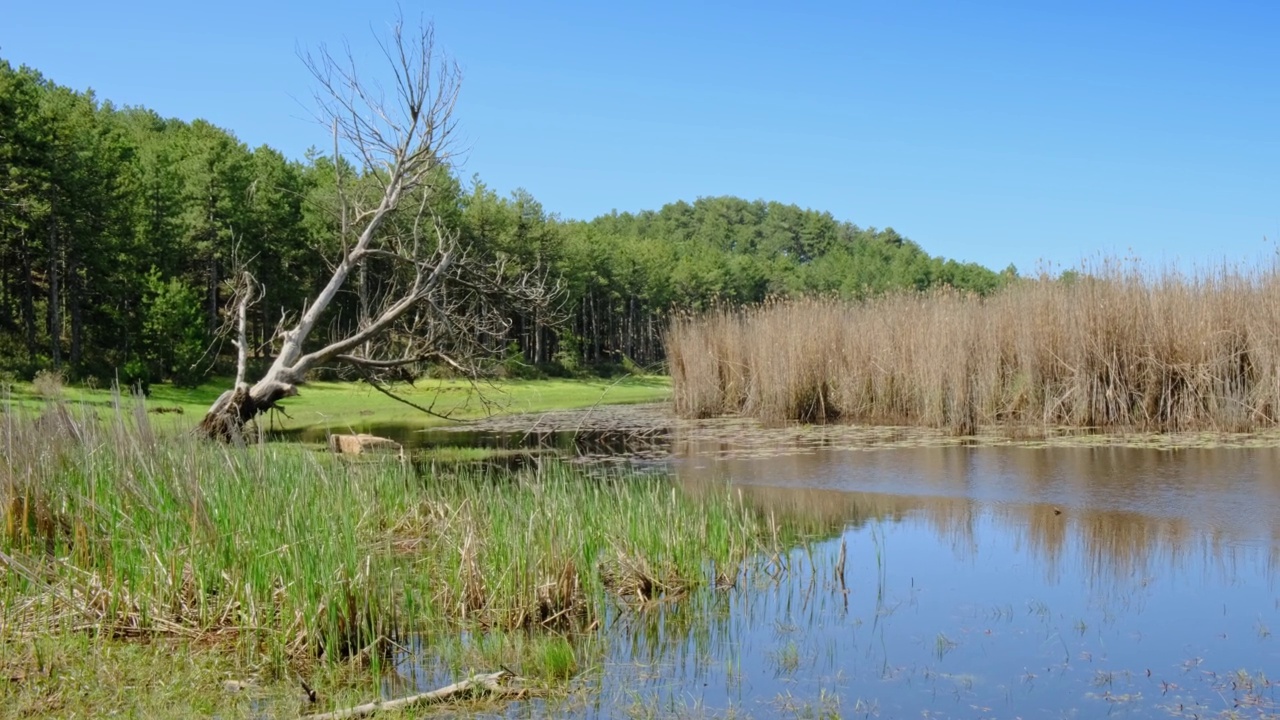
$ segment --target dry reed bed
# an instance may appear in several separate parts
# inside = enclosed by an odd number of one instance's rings
[[[0,402],[0,643],[33,633],[87,632],[112,637],[167,635],[234,640],[253,655],[284,663],[311,656],[348,657],[408,632],[454,635],[460,630],[588,627],[610,597],[641,603],[712,583],[707,567],[728,568],[773,539],[776,529],[726,488],[710,497],[687,498],[660,477],[587,473],[564,465],[518,476],[465,473],[424,477],[396,459],[353,463],[298,447],[275,444],[229,447],[154,431],[142,407],[125,402],[105,421],[86,409],[52,401],[37,417]]]
[[[666,342],[677,413],[694,418],[737,413],[767,421],[844,419],[854,422],[942,427],[966,435],[985,425],[1021,430],[1049,426],[1102,429],[1250,431],[1275,425],[1280,406],[1280,276],[1275,268],[1257,272],[1226,271],[1192,277],[1167,273],[1154,278],[1106,267],[1102,273],[1071,281],[1027,280],[986,299],[950,291],[888,296],[860,303],[807,299],[677,318],[668,330]]]

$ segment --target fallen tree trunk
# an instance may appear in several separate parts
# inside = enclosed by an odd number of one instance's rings
[[[281,383],[265,379],[253,386],[243,383],[225,392],[216,400],[197,427],[197,432],[204,437],[230,442],[239,440],[246,424],[257,416],[272,408],[280,400],[297,394],[296,386],[291,383]]]
[[[511,315],[534,311],[544,317],[559,288],[549,286],[540,264],[508,266],[507,255],[463,234],[440,204],[457,202],[444,194],[452,168],[454,113],[461,76],[458,66],[436,50],[430,24],[409,35],[398,21],[382,48],[391,68],[388,88],[363,84],[349,55],[345,61],[322,52],[306,61],[318,83],[319,114],[330,122],[334,137],[333,165],[339,232],[325,259],[333,271],[295,314],[286,312],[266,345],[274,359],[260,381],[247,385],[249,345],[246,333],[248,307],[264,297],[263,289],[248,272],[241,273],[236,309],[237,382],[212,405],[196,431],[206,437],[235,442],[251,421],[297,391],[314,369],[340,364],[358,369],[368,380],[381,372],[414,367],[430,357],[476,377],[479,367],[462,367],[498,351],[493,340],[508,337]],[[358,284],[359,311],[353,325],[329,308],[348,288],[348,279]]]
[[[353,707],[330,712],[305,716],[309,720],[338,720],[367,717],[381,711],[403,710],[427,704],[453,701],[481,693],[509,697],[522,697],[528,692],[523,688],[510,686],[505,684],[518,679],[510,672],[502,670],[494,673],[478,674],[456,683],[425,693],[387,701],[376,701]]]

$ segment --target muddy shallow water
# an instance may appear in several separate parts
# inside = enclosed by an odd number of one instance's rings
[[[680,490],[696,495],[727,480],[740,488],[744,501],[777,514],[794,513],[821,520],[831,532],[775,558],[759,558],[733,588],[640,613],[620,610],[604,624],[609,661],[580,675],[572,698],[551,708],[535,700],[506,708],[514,716],[649,717],[691,716],[953,718],[1280,717],[1280,640],[1271,633],[1280,630],[1280,449],[1242,437],[1231,447],[1197,448],[1203,442],[1128,443],[1077,441],[1066,446],[964,444],[939,436],[910,439],[901,429],[778,428],[757,433],[734,422],[656,426],[636,415],[631,425],[619,422],[582,447],[571,435],[522,432],[519,437],[572,454],[609,455],[608,435],[643,440],[642,462],[666,466]],[[435,687],[456,679],[418,655],[402,658],[401,673],[421,688]],[[513,427],[470,428],[471,441],[514,442]],[[843,588],[836,571],[843,546],[846,557]]]

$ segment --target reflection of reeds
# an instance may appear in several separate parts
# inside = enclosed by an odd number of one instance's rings
[[[907,519],[924,524],[946,545],[960,552],[977,552],[981,527],[992,523],[1009,533],[1051,580],[1078,573],[1099,586],[1138,582],[1153,575],[1196,568],[1228,578],[1239,564],[1257,562],[1271,575],[1280,561],[1280,525],[1272,510],[1280,500],[1280,449],[1158,451],[1120,448],[992,448],[938,447],[865,452],[825,451],[745,459],[726,458],[711,464],[685,463],[678,467],[681,484],[692,497],[704,486],[714,492],[727,476],[742,484],[739,490],[745,503],[759,514],[771,513],[792,528],[803,528],[815,538],[834,538],[843,528],[869,526],[877,557],[882,550],[876,527]],[[874,567],[850,568],[851,587],[869,587]],[[835,477],[863,491],[845,491],[803,486]],[[839,541],[831,543],[832,559],[838,562]],[[970,497],[988,497],[994,502],[982,503]]]
[[[677,412],[696,418],[736,412],[770,421],[844,419],[867,423],[918,424],[970,435],[978,426],[1006,426],[1022,433],[1030,425],[1166,430],[1246,430],[1275,424],[1280,408],[1280,275],[1274,269],[1253,273],[1229,271],[1192,277],[1169,273],[1152,278],[1105,262],[1099,272],[1071,281],[1027,280],[986,299],[950,291],[890,296],[859,303],[800,300],[674,319],[666,338]]]

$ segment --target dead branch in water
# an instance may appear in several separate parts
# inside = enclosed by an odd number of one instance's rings
[[[387,701],[376,701],[345,709],[319,714],[304,716],[310,720],[339,720],[350,718],[367,717],[381,711],[404,710],[422,705],[454,701],[480,693],[513,698],[524,697],[529,691],[522,687],[512,687],[507,684],[521,679],[504,669],[493,673],[477,674],[458,682],[429,692]]]

